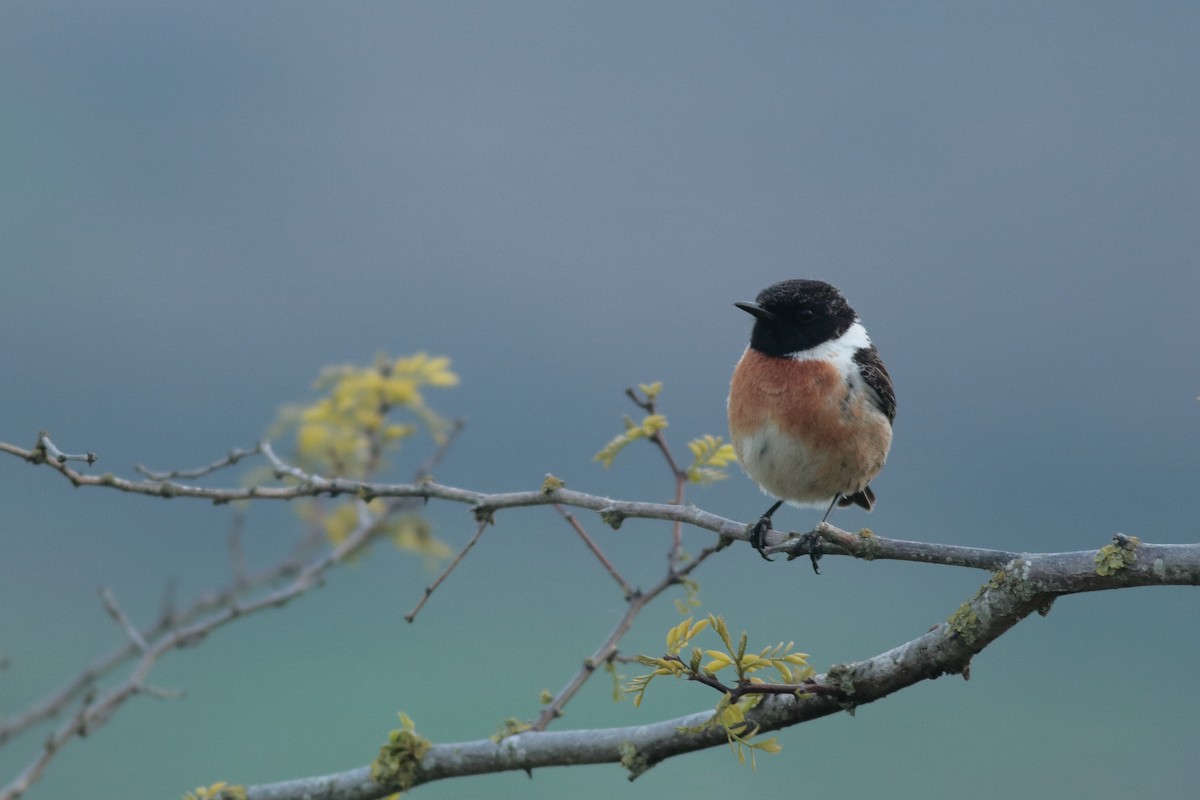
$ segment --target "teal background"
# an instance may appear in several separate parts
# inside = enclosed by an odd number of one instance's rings
[[[549,471],[580,491],[664,501],[673,489],[656,452],[631,449],[607,472],[590,460],[630,412],[625,386],[660,379],[674,447],[701,433],[723,434],[727,378],[748,337],[749,319],[730,305],[785,277],[823,278],[839,286],[861,314],[895,377],[900,414],[875,513],[837,512],[836,524],[906,538],[1040,552],[1099,547],[1117,530],[1159,543],[1197,540],[1200,247],[1200,6],[1183,3],[301,3],[199,4],[44,2],[0,7],[0,439],[29,447],[44,427],[63,450],[99,452],[98,471],[198,466],[261,437],[282,403],[305,400],[321,366],[422,350],[451,356],[463,384],[430,400],[469,423],[437,478],[484,492],[535,488]],[[218,780],[257,784],[365,765],[404,709],[435,742],[485,738],[507,717],[532,717],[540,689],[558,690],[616,623],[624,604],[608,577],[551,509],[507,511],[412,626],[402,620],[431,577],[420,561],[381,547],[288,607],[242,620],[160,663],[150,682],[187,693],[179,700],[135,699],[89,738],[70,742],[27,797],[172,798]],[[832,797],[941,798],[1195,796],[1200,643],[1195,590],[1172,588],[1067,597],[978,656],[969,682],[945,677],[845,715],[781,732],[782,753],[748,769],[720,750],[669,761],[630,785],[615,765],[444,781],[413,793],[426,798],[713,797],[747,792]],[[228,580],[229,509],[70,487],[51,471],[0,458],[0,654],[0,713],[15,714],[123,640],[96,595],[106,585],[137,622],[153,620],[170,579],[182,604]],[[698,572],[704,606],[762,645],[793,638],[818,667],[877,654],[943,621],[987,576],[968,570],[827,558],[818,578],[802,562],[769,564],[735,548]],[[693,685],[656,685],[641,709],[610,702],[611,685],[597,679],[569,708],[558,728],[637,724],[702,709],[717,700]],[[669,528],[632,520],[615,533],[587,514],[583,521],[632,582],[649,585],[663,570]],[[247,558],[258,567],[285,553],[299,531],[291,507],[257,503],[247,514]],[[725,517],[752,520],[767,500],[740,474],[689,499]],[[678,615],[667,598],[637,621],[624,652],[656,652]],[[460,547],[475,528],[463,507],[429,506],[438,534]],[[48,727],[0,749],[0,784],[33,759]],[[395,460],[401,481],[429,447],[416,442]],[[776,522],[803,530],[816,513],[789,508]],[[687,531],[692,552],[710,536]]]

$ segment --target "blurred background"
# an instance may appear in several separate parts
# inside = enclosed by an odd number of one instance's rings
[[[821,278],[839,286],[862,316],[894,376],[900,409],[875,512],[837,511],[834,523],[895,537],[1028,551],[1098,548],[1119,531],[1159,543],[1197,540],[1200,248],[1200,6],[1180,3],[690,3],[426,2],[201,4],[9,2],[0,11],[0,343],[0,439],[29,448],[44,427],[64,451],[99,453],[93,472],[200,466],[262,437],[283,404],[308,400],[321,367],[422,351],[450,356],[462,386],[429,393],[437,410],[468,422],[436,478],[482,492],[535,489],[550,471],[578,490],[630,499],[668,500],[672,481],[651,447],[630,447],[607,472],[591,459],[634,413],[624,387],[660,379],[674,448],[703,433],[723,434],[728,376],[749,335],[750,319],[730,305],[785,277]],[[70,743],[27,797],[171,798],[219,780],[252,785],[366,765],[403,709],[434,742],[479,739],[537,711],[539,691],[560,689],[623,612],[621,594],[560,518],[547,508],[506,512],[411,626],[402,620],[433,575],[419,559],[379,546],[294,604],[244,620],[161,662],[150,682],[186,693],[181,700],[135,699],[93,735]],[[485,776],[428,785],[414,795],[431,798],[637,798],[791,792],[830,797],[1005,798],[1013,793],[1068,798],[1180,797],[1194,792],[1200,695],[1188,689],[1200,659],[1195,590],[1151,589],[1062,598],[1048,617],[1027,620],[975,659],[971,681],[943,677],[857,711],[779,733],[784,752],[744,768],[722,749],[670,760],[631,784],[616,765]],[[229,580],[229,508],[72,488],[52,471],[1,458],[0,713],[12,716],[124,640],[96,594],[107,586],[136,623],[153,622],[171,580],[180,606]],[[947,618],[987,577],[971,570],[827,558],[818,578],[804,561],[768,564],[739,546],[697,572],[703,606],[761,645],[794,639],[818,669],[885,651]],[[611,683],[597,676],[556,725],[560,729],[637,724],[711,707],[717,698],[696,686],[655,683],[641,708],[611,702]],[[647,587],[663,573],[670,528],[632,520],[615,533],[586,513],[582,520],[630,580]],[[257,568],[287,552],[300,530],[292,507],[257,503],[246,514],[246,558]],[[728,482],[690,490],[689,500],[726,517],[753,520],[768,500],[736,470]],[[679,614],[667,597],[641,617],[623,649],[656,654]],[[465,507],[430,504],[435,532],[457,549],[475,530]],[[0,785],[37,755],[46,726],[0,750]],[[413,440],[392,460],[403,481],[432,445]],[[808,529],[820,512],[784,509],[778,527]],[[689,529],[684,546],[696,553],[712,537]]]

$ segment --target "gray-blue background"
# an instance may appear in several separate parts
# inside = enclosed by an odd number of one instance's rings
[[[320,366],[421,350],[452,355],[463,385],[431,399],[470,424],[438,478],[480,490],[532,489],[550,471],[580,490],[658,501],[672,490],[655,452],[630,451],[607,473],[590,456],[619,429],[625,385],[661,378],[673,442],[722,429],[728,374],[745,343],[750,319],[729,305],[784,277],[821,277],[841,287],[862,315],[894,375],[900,404],[895,443],[873,515],[841,511],[834,521],[898,537],[1027,550],[1094,549],[1118,530],[1162,543],[1197,540],[1200,302],[1200,7],[1185,3],[306,3],[196,4],[6,3],[0,13],[0,343],[0,438],[29,447],[44,426],[64,449],[98,451],[102,470],[199,465],[260,437],[281,403],[304,399]],[[95,736],[71,743],[28,797],[175,797],[198,783],[271,781],[365,765],[403,708],[437,742],[484,737],[505,717],[535,714],[539,689],[557,690],[615,623],[623,604],[605,575],[551,510],[507,512],[412,627],[401,620],[429,578],[419,561],[382,549],[284,610],[249,618],[162,662],[151,682],[188,692],[183,700],[136,699]],[[615,765],[471,778],[421,788],[420,797],[703,797],[747,793],[938,798],[1190,796],[1199,781],[1196,592],[1165,589],[1064,598],[1046,619],[1030,619],[976,659],[971,682],[946,677],[847,715],[781,733],[784,751],[750,771],[719,750],[664,763],[630,786]],[[226,578],[228,509],[73,489],[49,471],[1,460],[0,649],[13,663],[0,677],[0,711],[13,714],[122,640],[95,593],[108,585],[138,622],[152,620],[169,576],[183,601]],[[947,568],[829,559],[819,579],[801,563],[768,565],[740,548],[699,572],[704,603],[761,644],[794,638],[818,667],[875,654],[944,620],[986,576]],[[641,709],[611,704],[600,680],[570,707],[560,727],[632,724],[703,708],[717,699],[690,685],[657,685]],[[632,522],[616,533],[584,520],[633,580],[648,585],[663,567],[666,527]],[[296,528],[290,508],[250,509],[248,554],[256,565],[285,550]],[[690,499],[727,517],[753,519],[766,499],[741,475]],[[678,614],[666,601],[641,618],[626,647],[655,653]],[[473,531],[462,507],[430,507],[438,532],[457,546]],[[35,754],[44,730],[4,748],[0,784]],[[806,528],[814,513],[789,509],[779,525]]]

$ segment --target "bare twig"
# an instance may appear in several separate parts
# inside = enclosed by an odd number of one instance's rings
[[[198,643],[211,633],[236,619],[267,609],[281,606],[319,584],[327,570],[357,551],[378,532],[384,518],[380,516],[358,526],[335,548],[299,569],[291,583],[282,588],[246,602],[237,603],[235,590],[228,601],[208,616],[188,624],[167,628],[150,640],[124,682],[103,696],[92,701],[90,695],[79,712],[50,736],[38,757],[11,783],[0,792],[0,800],[16,800],[42,773],[46,764],[72,738],[90,731],[106,722],[119,707],[136,694],[147,693],[161,697],[171,693],[146,685],[146,679],[158,660],[170,650]]]
[[[621,587],[628,604],[625,613],[607,638],[559,693],[552,698],[532,726],[534,730],[545,730],[554,719],[561,716],[563,707],[582,687],[600,665],[610,662],[617,656],[619,642],[643,608],[669,587],[682,582],[684,576],[695,568],[710,555],[720,549],[720,545],[706,549],[696,560],[681,570],[682,556],[682,520],[674,520],[672,527],[672,544],[668,552],[666,576],[654,587],[644,594],[633,590],[601,551],[576,518],[565,510],[561,504],[555,503],[554,508],[562,514]],[[687,472],[680,469],[660,429],[650,439],[664,456],[674,479],[675,492],[671,505],[682,506],[687,482]],[[625,393],[638,406],[651,415],[656,412],[656,398],[648,393],[643,399],[631,387]]]
[[[49,463],[55,465],[63,465],[70,461],[79,461],[91,465],[98,459],[97,455],[91,452],[83,454],[66,454],[59,450],[49,438],[49,431],[43,430],[38,433],[34,449],[26,454],[25,458],[33,463]],[[0,445],[0,449],[12,452],[20,450],[7,445]]]
[[[245,516],[240,509],[234,512],[228,537],[228,545],[230,560],[230,565],[233,576],[233,585],[238,588],[246,583],[247,570],[243,545],[243,539]]]
[[[671,571],[647,592],[635,592],[627,596],[628,603],[625,613],[598,649],[585,661],[580,669],[543,709],[532,726],[532,730],[545,730],[550,723],[561,715],[563,708],[583,686],[597,668],[614,659],[617,655],[620,641],[642,609],[669,588],[678,584],[710,556],[721,549],[721,544],[704,549],[691,561],[678,571]]]
[[[118,605],[110,589],[106,588],[99,590],[106,611],[121,625],[130,641],[141,651],[145,652],[149,647],[139,630],[134,626]]]
[[[169,625],[174,624],[177,619],[176,602],[176,594],[177,586],[174,579],[168,578],[164,587],[162,600],[159,615],[160,624]]]
[[[140,689],[140,693],[152,697],[159,699],[179,699],[185,696],[185,692],[177,689],[167,689],[160,687],[149,685],[143,685]]]
[[[241,583],[235,582],[223,589],[203,595],[185,610],[175,610],[174,583],[169,581],[164,592],[163,606],[157,623],[139,631],[143,640],[152,641],[174,626],[187,624],[214,610],[234,603],[240,594],[296,575],[305,566],[304,558],[312,548],[312,541],[303,541],[277,563],[258,572],[247,575]],[[20,713],[0,723],[0,745],[37,723],[57,716],[76,698],[92,686],[94,682],[140,651],[132,640],[95,660],[50,696]]]
[[[634,589],[628,584],[608,558],[606,557],[592,538],[581,525],[576,517],[571,514],[561,504],[554,504],[553,508],[561,514],[572,528],[581,538],[585,544],[619,586],[624,594],[628,598],[634,594]]]
[[[674,479],[675,491],[672,503],[678,505],[683,504],[685,490],[688,480],[687,472],[679,466],[660,429],[648,438],[661,452]],[[674,570],[678,566],[682,553],[682,522],[677,520],[672,527],[671,546],[668,551],[668,568]],[[652,396],[640,397],[634,389],[631,387],[626,389],[626,395],[640,408],[650,414],[657,413],[656,397]]]
[[[434,582],[425,588],[423,595],[411,611],[404,615],[405,620],[410,623],[414,621],[416,616],[420,611],[433,593],[458,565],[479,540],[491,521],[485,518],[480,521],[474,535],[453,559],[443,572],[436,578]]]
[[[93,699],[91,693],[84,699],[78,712],[45,740],[41,751],[31,764],[0,793],[0,800],[14,800],[22,794],[41,777],[47,765],[53,758],[61,746],[73,736],[87,734],[87,717]]]
[[[97,476],[83,475],[66,465],[38,459],[33,452],[0,442],[0,450],[34,463],[46,463],[77,486],[93,486],[152,496],[202,499],[221,504],[237,500],[288,500],[303,497],[356,495],[368,500],[375,497],[437,499],[469,505],[477,515],[511,508],[558,504],[594,510],[614,528],[627,518],[664,519],[706,529],[730,539],[749,540],[748,524],[724,518],[690,505],[621,501],[562,488],[548,491],[536,490],[491,494],[442,485],[432,481],[404,484],[391,484],[343,479],[325,479],[286,464],[264,442],[262,452],[282,474],[296,478],[299,482],[291,486],[258,486],[230,488],[202,487],[168,482],[132,481],[108,474]],[[902,560],[995,570],[1019,554],[1015,552],[888,539],[866,532],[854,534],[826,525],[821,527],[823,555],[853,555],[860,558]],[[804,554],[810,544],[784,532],[770,531],[765,538],[769,548],[784,545],[789,553]]]
[[[332,481],[307,473],[295,466],[284,462],[274,451],[269,442],[265,441],[259,442],[259,448],[262,453],[271,463],[275,471],[276,478],[292,477],[299,481],[301,486],[308,487],[310,490],[299,496],[318,496],[322,493],[330,490],[331,485],[337,482],[337,478]]]
[[[465,427],[465,420],[455,418],[451,423],[450,429],[444,435],[443,439],[435,450],[431,452],[422,464],[418,466],[413,480],[418,483],[430,477],[436,468],[440,464],[459,435]]]
[[[306,565],[299,559],[312,541],[303,541],[294,554],[258,574],[247,574],[239,539],[243,515],[236,514],[230,536],[230,553],[234,577],[228,589],[202,597],[190,608],[179,613],[174,609],[173,586],[169,586],[158,623],[144,631],[138,630],[121,609],[110,590],[101,590],[105,610],[123,627],[128,643],[94,662],[52,696],[0,725],[0,744],[41,721],[57,715],[79,694],[89,692],[79,712],[50,736],[35,761],[0,793],[0,800],[14,800],[41,776],[45,766],[68,740],[102,724],[130,697],[139,693],[161,698],[175,697],[181,693],[144,683],[155,662],[168,650],[200,641],[211,631],[240,616],[282,604],[318,583],[323,572],[360,548],[380,531],[388,514],[426,498],[390,498],[387,511],[375,519],[361,506],[359,525],[334,551]],[[28,451],[0,442],[0,450],[35,464],[47,463],[61,471],[67,460],[82,460],[93,464],[96,456],[75,457],[62,454],[43,431],[34,450]],[[231,465],[245,457],[262,452],[262,445],[248,450],[234,450],[225,458],[197,470],[154,472],[141,467],[137,470],[159,485],[171,477],[198,477]],[[136,653],[142,654],[125,683],[94,703],[94,681]],[[426,475],[444,456],[463,424],[456,421],[446,438],[417,471],[418,478]],[[239,595],[288,576],[293,578],[291,585],[249,603],[238,604]],[[288,474],[296,473],[267,447],[265,455]],[[299,473],[317,487],[321,481]]]
[[[235,465],[243,459],[260,453],[260,445],[256,443],[254,447],[244,449],[234,448],[224,457],[206,466],[194,469],[159,471],[153,471],[140,464],[134,467],[135,471],[143,475],[150,480],[160,482],[178,478],[189,479],[198,478],[227,467]]]

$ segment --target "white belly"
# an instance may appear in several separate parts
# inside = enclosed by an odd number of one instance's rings
[[[765,493],[795,505],[828,506],[837,495],[850,495],[862,490],[882,468],[890,442],[890,428],[885,425],[877,426],[871,433],[853,442],[852,446],[818,453],[782,435],[774,425],[767,423],[755,434],[738,438],[734,443],[738,457],[748,475],[756,481]]]

